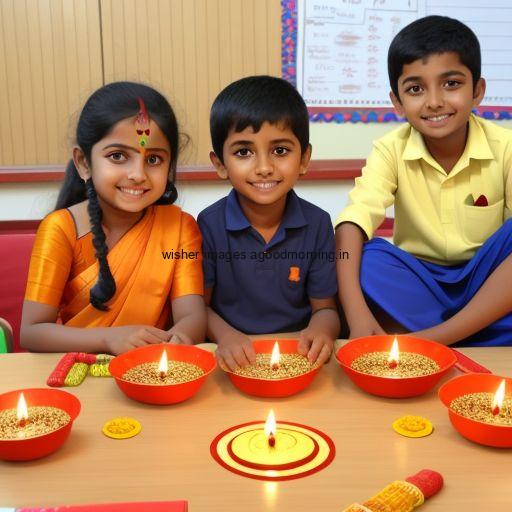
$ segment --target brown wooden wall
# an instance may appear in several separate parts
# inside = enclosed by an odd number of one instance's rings
[[[209,106],[220,90],[233,80],[253,74],[280,75],[280,0],[0,0],[0,146],[0,166],[32,166],[64,163],[69,157],[74,128],[80,108],[90,93],[103,84],[118,80],[142,81],[154,86],[166,95],[175,109],[183,130],[192,138],[183,163],[194,164],[207,163],[210,144],[208,125]]]

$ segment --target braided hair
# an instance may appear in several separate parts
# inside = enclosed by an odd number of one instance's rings
[[[173,204],[177,198],[177,191],[174,184],[179,150],[179,137],[177,121],[174,112],[165,97],[151,87],[142,84],[130,82],[116,82],[104,86],[94,92],[86,102],[78,120],[76,142],[82,151],[88,164],[90,165],[92,148],[96,143],[108,135],[117,123],[127,118],[134,117],[139,111],[138,97],[142,99],[150,116],[159,127],[168,140],[170,147],[171,158],[167,184],[164,193],[154,204]],[[66,168],[64,181],[57,200],[56,210],[70,207],[87,199],[93,243],[99,266],[98,280],[90,291],[90,304],[97,309],[104,311],[108,310],[106,304],[116,293],[116,284],[107,260],[108,250],[102,224],[102,212],[92,178],[84,182],[80,177],[73,160],[70,160]]]

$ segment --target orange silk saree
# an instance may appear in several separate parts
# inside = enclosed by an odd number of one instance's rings
[[[104,312],[96,309],[89,303],[89,292],[97,280],[99,266],[95,257],[91,232],[77,239],[76,230],[72,216],[68,210],[59,210],[48,215],[42,222],[37,234],[31,258],[25,300],[40,302],[58,307],[61,320],[64,325],[76,327],[99,327],[141,324],[165,328],[170,325],[170,302],[177,297],[192,294],[203,294],[203,282],[200,232],[193,218],[175,206],[150,206],[140,221],[125,234],[108,253],[108,262],[116,283],[116,294],[107,304],[109,310]],[[173,257],[163,257],[172,253]]]

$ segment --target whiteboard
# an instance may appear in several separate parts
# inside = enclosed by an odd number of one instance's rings
[[[491,106],[512,107],[512,0],[411,0],[297,0],[296,85],[309,107],[350,108],[392,108],[389,96],[390,89],[387,70],[387,51],[392,38],[406,25],[423,16],[437,14],[459,19],[474,31],[480,42],[482,54],[482,75],[487,81],[487,90],[482,105]]]

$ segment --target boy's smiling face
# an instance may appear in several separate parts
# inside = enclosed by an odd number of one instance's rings
[[[223,150],[223,164],[213,151],[210,157],[220,177],[224,179],[228,178],[236,191],[242,205],[249,203],[253,205],[276,205],[286,201],[287,194],[293,187],[301,174],[305,175],[311,154],[311,146],[302,155],[300,142],[291,129],[282,124],[273,125],[265,121],[257,132],[250,126],[239,132],[231,130],[224,143]]]
[[[399,115],[406,117],[410,124],[422,134],[426,141],[455,140],[459,137],[466,138],[466,127],[472,109],[478,106],[482,100],[485,92],[485,81],[481,78],[474,85],[471,72],[465,65],[460,62],[459,55],[454,52],[437,53],[403,66],[403,71],[398,80],[399,99],[391,92],[391,99]]]

